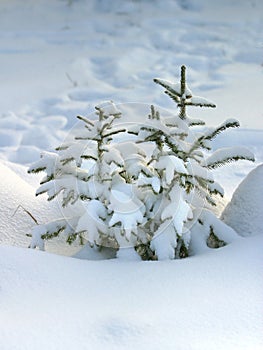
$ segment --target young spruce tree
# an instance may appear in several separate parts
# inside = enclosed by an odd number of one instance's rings
[[[223,196],[223,188],[213,179],[212,170],[227,163],[241,159],[253,160],[252,153],[241,147],[223,148],[212,153],[212,141],[220,133],[229,128],[235,128],[240,125],[236,119],[228,119],[217,128],[205,128],[204,121],[190,118],[187,114],[187,106],[194,106],[215,108],[214,104],[203,98],[193,95],[186,83],[185,67],[181,66],[181,81],[175,84],[159,78],[153,81],[165,88],[165,92],[176,104],[179,110],[175,116],[167,118],[162,117],[157,109],[152,105],[146,124],[129,127],[121,127],[121,113],[113,103],[97,106],[97,120],[90,120],[84,117],[78,117],[84,125],[71,141],[65,143],[58,148],[56,153],[43,153],[40,160],[31,166],[28,172],[46,171],[46,176],[36,194],[48,193],[48,201],[58,197],[63,207],[80,205],[71,215],[44,225],[38,225],[33,229],[31,247],[44,248],[44,241],[57,236],[63,232],[66,241],[70,244],[78,238],[82,245],[86,239],[91,246],[102,247],[106,246],[118,252],[119,256],[124,252],[136,252],[143,260],[181,258],[198,253],[201,249],[218,248],[235,238],[235,233],[212,213],[210,205],[216,205],[216,195]],[[131,142],[130,134],[135,135]]]

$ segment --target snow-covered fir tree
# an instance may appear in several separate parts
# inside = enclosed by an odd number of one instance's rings
[[[84,117],[78,117],[83,123],[83,128],[77,131],[72,140],[67,141],[58,148],[56,153],[43,153],[40,160],[30,167],[29,172],[45,171],[46,175],[36,195],[47,193],[49,201],[58,197],[63,207],[78,207],[71,214],[48,224],[40,225],[33,228],[31,247],[44,248],[44,241],[63,234],[67,242],[71,243],[78,238],[81,244],[87,241],[89,245],[96,247],[107,247],[118,252],[119,257],[125,252],[139,255],[142,259],[169,259],[180,258],[197,253],[202,249],[221,247],[234,238],[235,232],[220,221],[211,211],[211,205],[216,205],[216,195],[223,196],[223,188],[213,180],[212,170],[229,162],[241,159],[253,160],[253,155],[246,149],[241,147],[220,149],[212,153],[212,141],[220,133],[229,128],[239,127],[238,120],[229,119],[217,128],[206,128],[203,121],[190,118],[187,114],[187,106],[209,107],[214,108],[214,104],[206,99],[193,95],[186,83],[185,67],[181,66],[181,82],[175,84],[159,78],[153,81],[165,88],[165,92],[177,105],[179,112],[172,117],[166,118],[162,117],[156,107],[152,106],[147,121],[144,125],[136,125],[132,127],[121,127],[121,113],[113,103],[103,104],[96,107],[97,119],[92,121]],[[145,152],[145,145],[151,146]],[[135,136],[131,141],[129,134]]]

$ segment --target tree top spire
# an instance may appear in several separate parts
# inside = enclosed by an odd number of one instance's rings
[[[186,111],[186,106],[191,106],[208,107],[215,108],[216,106],[214,103],[204,98],[198,96],[194,96],[191,91],[188,87],[186,81],[186,66],[182,64],[181,69],[180,83],[173,83],[169,81],[157,78],[153,81],[162,86],[166,89],[165,92],[169,97],[171,97],[180,109],[179,115],[181,119],[186,119],[187,116]]]

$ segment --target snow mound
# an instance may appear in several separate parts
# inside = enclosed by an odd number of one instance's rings
[[[37,216],[37,213],[35,209],[35,202],[34,189],[13,171],[0,162],[0,239],[0,243],[23,246],[28,246],[29,240],[25,235],[30,232],[30,228],[34,222],[23,210],[18,210],[15,216],[12,216],[19,205],[23,205],[25,209],[29,211]]]
[[[21,247],[28,247],[31,239],[25,235],[31,233],[31,229],[35,224],[33,220],[25,211],[26,210],[32,214],[39,223],[44,223],[61,216],[60,208],[57,202],[48,203],[45,198],[35,198],[35,187],[31,183],[29,176],[26,172],[26,168],[20,165],[0,162],[0,244],[20,246]],[[47,245],[47,251],[63,254],[72,254],[72,249],[58,240],[55,242],[49,242]]]
[[[263,164],[261,164],[247,175],[247,177],[243,180],[234,193],[232,199],[223,212],[221,217],[224,222],[231,227],[242,236],[248,236],[263,233],[263,208],[262,204],[263,196]]]

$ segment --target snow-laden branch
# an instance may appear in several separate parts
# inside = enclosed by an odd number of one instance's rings
[[[255,159],[253,153],[246,148],[245,147],[235,146],[237,147],[232,147],[222,148],[216,151],[209,157],[204,161],[204,165],[206,165],[208,169],[214,169],[232,161],[243,160],[255,161]]]

